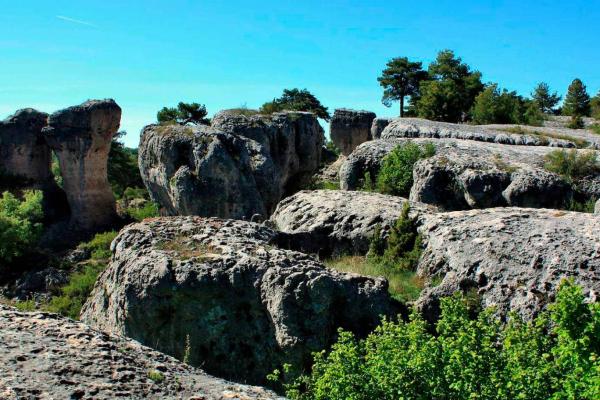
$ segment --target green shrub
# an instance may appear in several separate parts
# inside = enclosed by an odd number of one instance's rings
[[[128,207],[125,212],[132,218],[137,221],[142,221],[147,218],[150,218],[159,216],[159,208],[157,204],[153,202],[147,201],[149,202],[145,202],[143,206],[138,208],[134,207]]]
[[[163,373],[157,370],[149,370],[147,376],[148,374],[148,378],[158,384],[163,382],[165,379],[165,377]]]
[[[600,135],[600,124],[598,123],[594,123],[589,127],[592,131],[594,133]]]
[[[467,399],[519,399],[523,400],[554,399],[592,400],[600,397],[600,303],[585,304],[581,288],[566,280],[560,287],[555,303],[544,313],[531,322],[524,322],[513,314],[505,325],[495,316],[493,308],[483,311],[476,317],[471,317],[463,298],[459,294],[441,300],[441,317],[436,326],[436,332],[432,333],[427,324],[417,313],[413,313],[409,322],[394,322],[386,321],[364,340],[358,340],[350,333],[340,330],[339,338],[328,353],[324,351],[315,354],[312,372],[284,385],[289,399],[350,399],[354,400],[387,399],[419,400],[432,399],[462,400]],[[283,372],[277,371],[270,378],[287,378],[285,373],[294,369],[287,366]]]
[[[383,255],[384,260],[388,263],[394,264],[399,270],[413,270],[415,269],[421,254],[421,236],[417,233],[416,218],[409,217],[410,207],[407,201],[404,206],[400,217],[391,228],[389,236],[387,241],[387,245]]]
[[[580,212],[590,213],[594,213],[595,207],[596,199],[592,198],[592,199],[582,202],[571,200],[567,205],[567,210],[571,211]]]
[[[0,200],[0,266],[9,263],[22,255],[29,249],[36,244],[42,230],[42,226],[41,221],[43,217],[42,203],[43,195],[41,191],[26,191],[23,196],[23,200],[19,200],[15,196],[8,192],[4,192]]]
[[[110,245],[117,235],[117,231],[111,231],[103,233],[96,234],[92,240],[88,242],[80,244],[79,248],[85,249],[90,251],[92,259],[97,260],[105,260],[111,257],[110,249]]]
[[[581,151],[560,149],[548,153],[545,157],[545,162],[544,166],[548,171],[556,173],[570,180],[576,179],[595,174],[599,171],[599,167],[595,151]]]
[[[358,190],[366,192],[373,192],[376,190],[375,185],[375,183],[371,174],[368,170],[364,175],[363,179],[359,181],[358,188]]]
[[[586,126],[582,117],[578,115],[576,115],[572,116],[572,117],[567,125],[568,128],[573,129],[582,129]]]
[[[382,193],[403,196],[408,196],[413,183],[413,165],[420,159],[432,157],[435,153],[435,147],[431,142],[421,146],[413,142],[408,142],[398,146],[382,160],[382,165],[377,177],[377,189]]]

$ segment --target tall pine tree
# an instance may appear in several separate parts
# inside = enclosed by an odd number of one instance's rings
[[[590,97],[587,92],[586,87],[581,80],[576,78],[572,82],[569,87],[563,106],[563,114],[570,116],[577,117],[590,116]]]
[[[422,62],[411,62],[405,57],[395,58],[389,61],[378,80],[384,91],[382,99],[383,104],[389,107],[393,101],[400,101],[400,117],[404,117],[404,109],[405,97],[417,95],[421,81],[426,80],[428,75],[422,68]]]
[[[544,82],[540,82],[534,89],[534,90],[531,94],[532,97],[536,102],[541,112],[549,114],[553,112],[555,107],[562,98],[555,92],[551,94],[549,85]]]

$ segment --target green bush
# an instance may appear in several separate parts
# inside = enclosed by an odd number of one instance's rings
[[[383,193],[401,196],[408,196],[413,183],[413,168],[415,163],[420,159],[432,157],[435,153],[435,146],[431,143],[427,143],[422,146],[413,142],[408,142],[398,146],[383,159],[381,168],[378,174],[376,183],[378,191]]]
[[[554,399],[592,400],[600,398],[600,303],[585,304],[581,288],[566,280],[560,287],[555,303],[544,313],[531,322],[525,322],[515,315],[511,315],[505,324],[495,317],[493,308],[483,311],[476,318],[471,317],[467,306],[460,294],[441,300],[441,319],[436,323],[436,332],[432,333],[427,324],[417,313],[413,313],[409,322],[394,322],[386,321],[364,340],[358,340],[350,333],[340,330],[339,338],[328,353],[324,351],[315,354],[312,372],[284,385],[289,399],[310,399],[327,400],[349,399],[356,400],[387,399],[419,400],[432,399],[462,400],[467,399],[519,399],[523,400]],[[270,378],[283,378],[293,369],[286,365],[283,372],[277,371]]]
[[[383,253],[383,259],[387,264],[391,264],[396,268],[402,270],[415,270],[421,254],[421,238],[417,231],[416,218],[409,217],[410,208],[408,202],[404,204],[401,216],[399,218],[391,228],[389,236],[387,240],[386,247]]]
[[[556,173],[570,180],[576,179],[595,174],[599,171],[599,167],[596,153],[593,151],[581,151],[560,149],[548,153],[545,157],[545,162],[544,166],[548,171]]]
[[[26,191],[23,196],[23,200],[18,199],[9,192],[4,192],[0,200],[0,266],[10,263],[16,258],[21,256],[37,242],[42,230],[42,226],[41,221],[43,217],[42,203],[43,195],[41,191]]]
[[[111,231],[103,233],[96,234],[92,240],[88,242],[80,244],[79,248],[85,249],[90,251],[92,259],[97,260],[104,260],[110,258],[111,255],[110,250],[110,245],[117,235],[117,231]]]
[[[582,129],[586,126],[582,117],[578,115],[575,116],[572,116],[572,117],[567,125],[568,128],[573,129]]]
[[[149,202],[145,202],[143,206],[138,208],[134,207],[128,207],[126,211],[127,215],[128,215],[132,218],[137,221],[142,221],[147,218],[150,218],[159,216],[159,208],[157,204],[153,202],[147,201]]]

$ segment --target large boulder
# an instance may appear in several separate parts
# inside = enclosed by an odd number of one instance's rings
[[[342,189],[357,190],[367,172],[373,177],[378,174],[383,158],[397,146],[409,142],[414,142],[419,144],[432,143],[436,146],[436,154],[432,157],[418,161],[413,168],[413,184],[410,194],[411,201],[434,205],[449,210],[503,206],[564,208],[575,198],[580,201],[585,201],[600,195],[597,175],[577,182],[569,182],[560,176],[544,169],[545,155],[557,149],[552,147],[536,146],[505,145],[494,143],[484,143],[472,140],[409,138],[370,141],[358,147],[346,160],[340,170],[340,185]],[[574,150],[580,152],[595,150]]]
[[[398,197],[375,193],[332,190],[317,190],[315,191],[302,191],[281,201],[271,219],[280,231],[284,233],[289,246],[301,251],[318,254],[322,257],[336,256],[350,254],[367,254],[370,240],[377,226],[381,227],[381,231],[384,236],[400,216],[404,205],[408,200]],[[416,214],[434,209],[421,204],[411,204],[411,210]]]
[[[381,134],[383,131],[389,124],[393,119],[394,118],[384,117],[379,117],[374,119],[371,128],[371,139],[379,139],[381,138]]]
[[[376,117],[375,113],[361,110],[336,109],[330,123],[330,138],[335,145],[340,150],[343,155],[348,155],[359,145],[367,141],[372,139],[371,134],[371,128],[373,121]]]
[[[48,125],[43,130],[46,140],[58,157],[64,188],[70,208],[70,223],[76,229],[97,231],[113,225],[117,219],[115,199],[107,177],[107,162],[112,140],[120,125],[121,109],[114,100],[90,100],[78,106],[70,107],[52,114],[49,118]]]
[[[425,248],[418,267],[418,273],[432,282],[438,280],[439,284],[425,289],[418,301],[418,305],[430,321],[439,316],[439,299],[458,291],[469,293],[480,301],[484,307],[495,306],[502,316],[512,310],[529,319],[541,311],[554,297],[557,288],[563,279],[572,278],[582,287],[589,300],[597,300],[600,293],[600,219],[590,218],[589,214],[545,209],[507,208],[494,208],[435,214],[422,214],[422,225],[419,229],[423,236]]]
[[[250,219],[255,213],[265,217],[271,214],[279,200],[285,193],[294,191],[295,186],[312,175],[320,166],[322,146],[324,141],[323,131],[313,114],[298,112],[275,113],[271,116],[256,115],[248,116],[229,111],[217,114],[213,120],[213,126],[150,125],[143,129],[140,145],[139,162],[142,177],[153,199],[161,205],[167,215],[186,215],[217,216],[225,218]]]
[[[210,373],[218,376],[255,383],[263,382],[269,372],[287,362],[308,368],[312,359],[311,353],[325,348],[334,341],[339,326],[363,336],[377,325],[381,315],[393,316],[399,311],[387,292],[387,281],[382,278],[371,278],[335,272],[308,255],[278,247],[278,234],[269,228],[251,222],[194,217],[167,217],[147,220],[124,228],[112,244],[114,253],[110,265],[100,276],[90,297],[82,309],[82,320],[100,329],[128,336],[168,354],[182,358],[189,342],[189,360],[192,365],[201,365]]]
[[[234,399],[243,400],[258,399],[267,400],[280,398],[273,393],[262,388],[236,384],[212,377],[199,370],[129,339],[97,331],[81,323],[53,314],[39,312],[25,313],[0,305],[0,398],[7,400],[30,399],[112,399],[116,398],[139,399],[145,398],[162,399],[196,399],[217,400]]]

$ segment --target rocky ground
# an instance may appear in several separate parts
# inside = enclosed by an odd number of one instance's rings
[[[175,359],[144,346],[135,341],[95,330],[84,324],[52,314],[39,312],[24,313],[0,305],[0,394],[0,398],[8,400],[33,399],[103,399],[125,398],[130,399],[210,399],[221,400],[274,399],[279,398],[275,394],[261,388],[237,384],[212,377]]]

